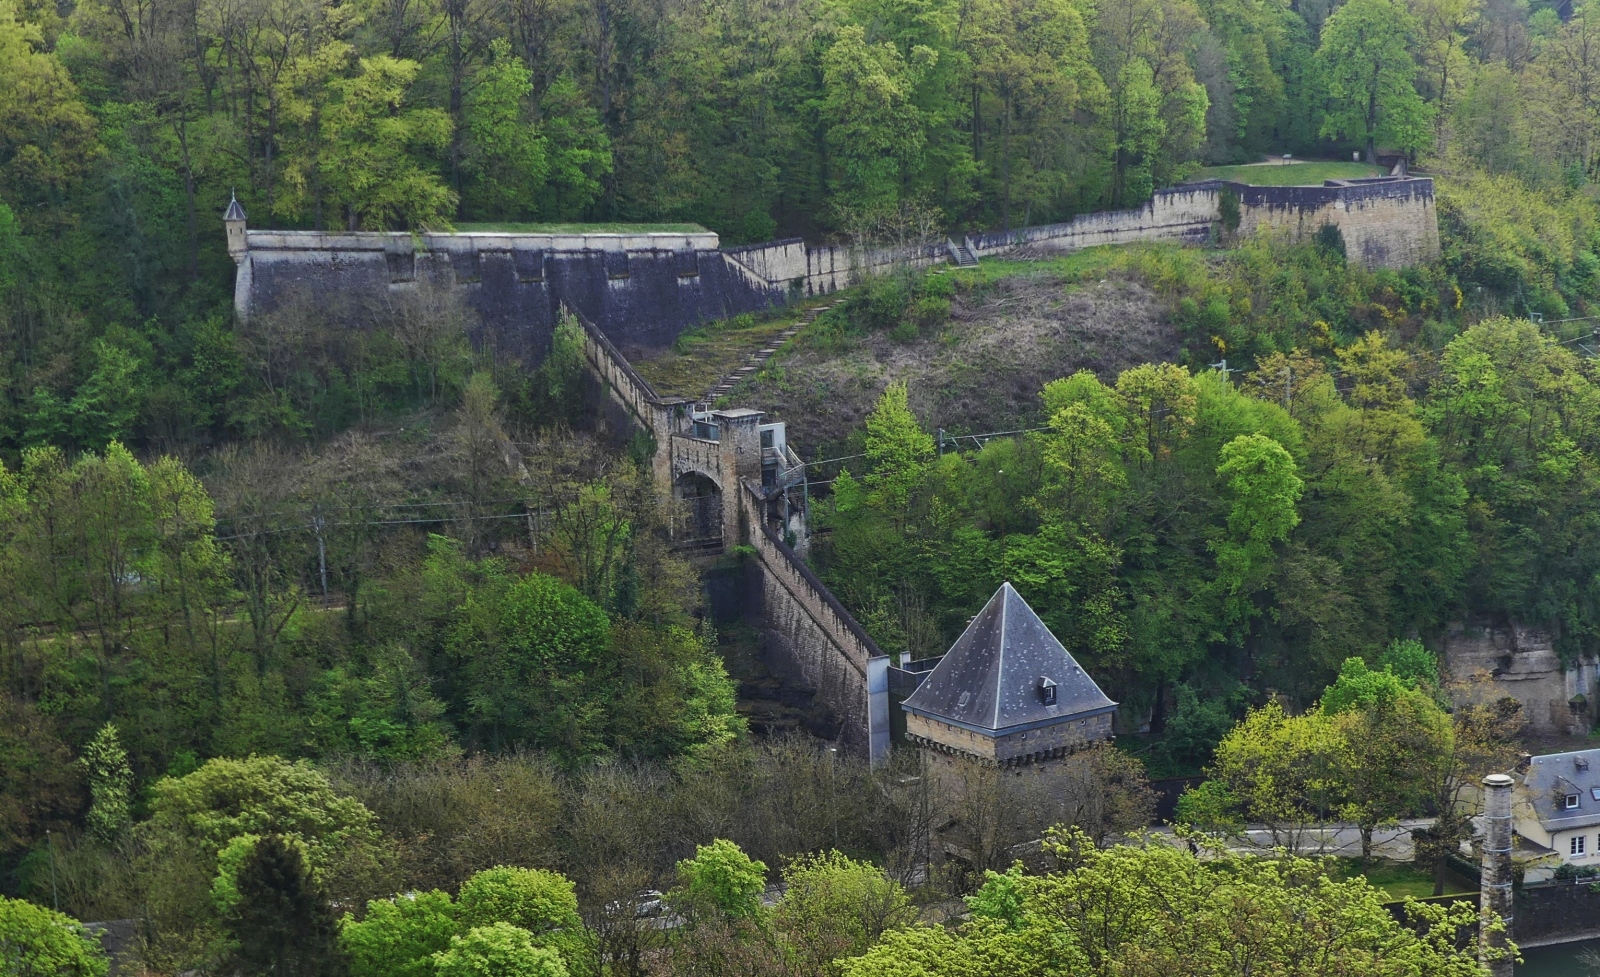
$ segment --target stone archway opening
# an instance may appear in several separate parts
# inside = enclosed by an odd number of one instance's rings
[[[723,541],[723,491],[713,479],[697,471],[688,471],[678,476],[674,485],[674,493],[681,506],[680,521],[675,534],[679,545],[720,546]]]

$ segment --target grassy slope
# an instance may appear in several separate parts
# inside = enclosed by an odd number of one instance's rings
[[[463,232],[529,233],[544,234],[586,234],[705,233],[707,228],[695,223],[646,223],[640,224],[618,223],[549,223],[489,222],[485,223],[463,223],[455,225],[456,230]]]
[[[1381,169],[1364,163],[1317,161],[1293,163],[1288,165],[1272,163],[1209,167],[1198,170],[1188,182],[1213,179],[1227,180],[1262,186],[1320,185],[1327,179],[1352,179],[1379,176],[1385,173]]]
[[[1038,421],[1038,393],[1045,382],[1087,368],[1107,378],[1138,362],[1172,360],[1180,347],[1163,302],[1147,286],[1108,269],[1117,249],[1091,249],[1041,261],[984,260],[979,270],[950,271],[962,284],[947,321],[900,341],[883,331],[828,343],[825,330],[809,328],[730,395],[730,402],[763,410],[789,423],[789,439],[809,458],[820,448],[837,446],[856,430],[889,381],[908,380],[913,408],[928,428],[943,427],[954,432],[984,432],[1029,425]]]
[[[775,312],[771,318],[740,316],[705,324],[682,334],[671,350],[638,354],[630,361],[637,371],[662,395],[698,397],[709,391],[721,378],[747,362],[750,356],[795,323],[808,307],[820,304],[819,300],[796,304]]]

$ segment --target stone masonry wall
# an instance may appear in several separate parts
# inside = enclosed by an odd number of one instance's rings
[[[475,314],[474,339],[533,366],[543,358],[563,303],[597,324],[623,353],[664,348],[696,323],[769,307],[793,297],[827,294],[895,267],[925,267],[949,260],[948,245],[865,251],[830,245],[809,246],[797,238],[720,251],[716,234],[411,234],[249,230],[236,278],[235,305],[242,318],[301,300],[350,320],[374,319],[385,306],[428,284],[460,291]],[[1430,178],[1338,182],[1320,187],[1259,187],[1213,182],[1162,189],[1138,209],[1087,214],[1065,223],[980,234],[966,239],[975,254],[996,254],[1027,245],[1063,250],[1144,241],[1207,242],[1218,233],[1221,193],[1232,192],[1240,199],[1241,235],[1275,227],[1298,239],[1329,222],[1340,226],[1351,262],[1370,268],[1402,267],[1438,257],[1439,240]]]
[[[1427,178],[1379,179],[1368,181],[1330,181],[1319,187],[1260,187],[1231,182],[1212,181],[1159,191],[1139,210],[1088,214],[1067,223],[980,236],[971,240],[980,254],[1026,244],[1069,251],[1096,245],[1158,240],[1204,243],[1220,228],[1221,193],[1232,192],[1239,200],[1240,224],[1236,233],[1246,237],[1270,228],[1296,241],[1311,236],[1325,223],[1340,227],[1349,261],[1369,269],[1405,267],[1438,259],[1440,250],[1432,180]]]
[[[923,248],[885,249],[862,252],[848,247],[829,245],[808,246],[799,238],[724,250],[724,257],[755,287],[763,286],[777,293],[810,297],[832,293],[866,277],[883,274],[895,266],[921,268],[948,262],[948,246],[941,242]]]
[[[988,233],[968,238],[977,254],[995,253],[1019,246],[1037,244],[1068,251],[1101,245],[1163,240],[1197,243],[1207,242],[1219,217],[1219,182],[1159,190],[1146,204],[1136,210],[1112,211],[1085,214],[1065,223]]]
[[[632,368],[599,329],[582,317],[586,359],[612,399],[657,439],[653,468],[658,490],[669,495],[678,475],[695,470],[716,478],[723,490],[724,534],[738,533],[754,548],[761,577],[759,607],[764,655],[777,670],[815,690],[839,721],[838,739],[845,748],[866,757],[871,752],[871,713],[868,698],[869,660],[884,658],[874,642],[798,556],[768,524],[760,477],[759,412],[737,409],[713,413],[723,436],[716,442],[688,435],[687,402],[664,401]]]
[[[866,757],[870,748],[870,725],[867,676],[869,659],[883,657],[875,643],[804,563],[767,524],[759,488],[748,483],[738,490],[743,528],[757,558],[760,575],[760,616],[764,657],[781,672],[815,690],[839,720],[841,746]]]
[[[619,405],[652,436],[657,446],[652,462],[652,474],[657,485],[663,493],[670,494],[677,473],[672,466],[672,443],[676,435],[688,429],[692,402],[686,398],[664,398],[657,395],[652,386],[636,372],[601,330],[584,316],[577,315],[583,331],[585,359],[612,401]]]
[[[991,737],[958,726],[908,712],[906,716],[906,733],[926,747],[938,750],[953,751],[992,763],[1004,764],[1040,760],[1075,750],[1090,743],[1108,739],[1112,736],[1113,716],[1111,712],[999,737]]]
[[[1600,937],[1600,893],[1591,891],[1590,884],[1573,884],[1569,882],[1523,887],[1514,891],[1513,898],[1514,913],[1513,940],[1524,948],[1570,942],[1580,939]]]
[[[1250,235],[1271,227],[1297,240],[1313,235],[1324,223],[1338,226],[1344,239],[1348,261],[1366,268],[1401,268],[1438,259],[1440,248],[1432,180],[1423,177],[1399,180],[1349,181],[1334,186],[1312,187],[1256,187],[1227,184],[1239,197],[1241,218],[1238,234]]]
[[[684,330],[698,323],[765,308],[784,298],[766,284],[737,273],[723,257],[715,234],[444,234],[283,232],[250,230],[245,234],[249,246],[236,275],[235,306],[241,317],[268,312],[294,301],[308,301],[332,314],[355,320],[376,318],[384,306],[425,285],[458,290],[474,313],[473,339],[534,366],[547,351],[559,308],[564,304],[599,325],[623,351],[667,348]]]

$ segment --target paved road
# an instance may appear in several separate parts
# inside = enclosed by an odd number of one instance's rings
[[[1275,840],[1271,832],[1262,826],[1248,828],[1241,837],[1228,839],[1228,848],[1239,852],[1267,852],[1281,844],[1295,849],[1302,854],[1325,854],[1357,857],[1361,855],[1361,840],[1359,828],[1352,824],[1335,823],[1298,829],[1293,844],[1286,840]],[[1373,855],[1407,862],[1415,856],[1411,833],[1413,829],[1429,827],[1434,819],[1403,820],[1396,826],[1377,829],[1373,834]],[[1170,829],[1163,829],[1157,833],[1171,835]]]

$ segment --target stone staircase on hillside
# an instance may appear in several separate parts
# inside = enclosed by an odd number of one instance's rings
[[[799,323],[784,330],[771,340],[766,346],[752,354],[744,364],[721,378],[696,404],[696,410],[707,410],[720,398],[731,392],[737,384],[755,372],[791,338],[834,306],[830,305],[807,309]]]
[[[952,262],[959,267],[977,267],[980,262],[964,240],[961,244],[947,238],[947,244]]]

